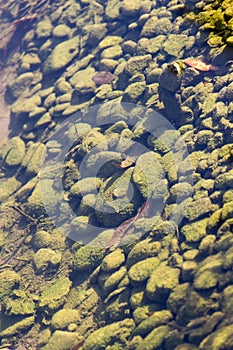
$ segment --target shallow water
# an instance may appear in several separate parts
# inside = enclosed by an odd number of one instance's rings
[[[226,349],[232,349],[232,277],[233,203],[232,199],[233,113],[233,48],[208,47],[208,33],[184,18],[184,13],[195,7],[195,1],[185,1],[185,10],[181,1],[83,1],[22,3],[5,2],[0,21],[2,31],[0,79],[0,144],[6,144],[1,153],[0,202],[0,304],[2,312],[0,319],[0,341],[10,349],[77,350],[107,349],[216,350],[215,342]],[[199,68],[183,63],[187,58],[194,58]]]

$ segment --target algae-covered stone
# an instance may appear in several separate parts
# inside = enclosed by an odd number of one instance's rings
[[[29,147],[26,152],[26,154],[22,161],[21,165],[26,168],[26,174],[30,176],[38,174],[41,167],[45,158],[46,149],[45,145],[39,142],[35,143],[31,143]]]
[[[3,180],[1,180],[0,187],[0,202],[4,202],[5,200],[9,198],[9,196],[15,192],[16,192],[16,190],[20,188],[21,184],[15,177],[10,177],[12,178],[7,178]]]
[[[15,99],[19,97],[22,93],[24,91],[28,89],[31,85],[35,77],[34,73],[30,72],[26,72],[21,74],[15,79],[8,84],[8,88],[11,94]]]
[[[38,95],[33,95],[32,97],[15,102],[12,107],[12,113],[17,114],[15,115],[20,116],[24,117],[32,111],[39,105],[41,104],[41,97]]]
[[[130,291],[127,289],[125,289],[118,295],[113,298],[112,297],[108,303],[107,301],[106,310],[106,315],[109,320],[114,321],[118,321],[123,320],[130,314],[129,301],[129,295]]]
[[[81,322],[80,313],[78,310],[70,309],[62,309],[55,313],[52,318],[51,323],[52,328],[56,330],[57,329],[61,329],[61,330],[66,328],[72,323],[77,323],[79,324]]]
[[[102,270],[107,272],[112,271],[113,271],[122,265],[125,261],[125,255],[122,249],[119,248],[114,251],[106,256],[103,260],[101,264]]]
[[[51,234],[44,230],[40,230],[36,232],[33,238],[33,246],[34,246],[39,249],[40,248],[45,248],[49,246],[52,240]]]
[[[153,312],[151,316],[144,320],[138,325],[134,331],[134,334],[144,336],[150,332],[154,329],[162,325],[166,324],[172,320],[172,314],[170,311],[166,310],[160,310],[162,311],[157,311]]]
[[[125,90],[124,99],[131,102],[136,102],[141,95],[142,95],[146,88],[146,82],[136,82],[129,85],[128,86]]]
[[[98,44],[98,48],[101,49],[101,50],[106,48],[109,47],[120,44],[122,41],[123,40],[122,37],[118,36],[114,36],[108,35]]]
[[[119,19],[121,3],[117,0],[109,0],[107,3],[105,11],[106,19],[112,21],[117,20]]]
[[[130,267],[139,261],[144,260],[144,259],[158,255],[159,252],[161,248],[161,243],[158,241],[153,241],[150,239],[146,239],[137,243],[130,251],[128,255],[127,262],[127,266]]]
[[[63,24],[60,24],[56,26],[53,30],[53,36],[58,38],[62,38],[65,37],[70,34],[71,30],[67,25]]]
[[[149,278],[151,274],[158,266],[160,262],[160,260],[156,257],[152,257],[144,260],[140,261],[135,264],[130,268],[128,273],[131,280],[133,284],[141,283],[145,281]]]
[[[71,84],[75,87],[76,91],[80,94],[82,94],[94,92],[94,91],[96,87],[94,82],[92,79],[92,78],[95,73],[95,69],[91,67],[87,67],[86,69],[81,70],[74,74],[72,78],[70,80]]]
[[[177,350],[198,350],[198,347],[194,345],[188,343],[184,343],[179,345],[174,349]]]
[[[202,238],[206,236],[206,227],[208,222],[208,218],[207,218],[200,220],[183,226],[181,230],[182,234],[184,235],[187,242],[197,242],[201,240]]]
[[[136,349],[137,350],[142,350],[140,349],[146,350],[150,350],[159,349],[164,341],[167,337],[169,333],[170,327],[165,325],[163,326],[157,327],[148,334],[138,346]]]
[[[1,272],[0,273],[0,300],[1,300],[6,296],[10,294],[11,290],[13,290],[15,286],[19,283],[20,279],[20,278],[19,274],[14,271],[10,270],[5,270]]]
[[[221,216],[221,217],[224,222],[225,220],[233,218],[233,201],[226,203],[223,205]]]
[[[50,17],[44,17],[43,20],[39,21],[37,25],[36,32],[37,37],[41,39],[42,37],[43,39],[49,37],[51,35],[53,28],[52,24],[49,18]]]
[[[26,318],[25,318],[22,320],[17,322],[0,332],[0,337],[10,337],[14,335],[22,332],[26,330],[32,326],[35,322],[35,316],[31,316]]]
[[[193,279],[195,270],[196,270],[197,266],[196,262],[192,261],[185,261],[182,266],[182,277],[184,282],[191,281]]]
[[[146,198],[153,196],[153,192],[156,191],[155,186],[159,180],[162,180],[164,176],[164,172],[161,164],[159,155],[153,152],[147,152],[139,157],[137,160],[133,175],[133,179],[143,197]]]
[[[211,210],[211,202],[209,198],[209,197],[205,198],[202,198],[192,201],[188,207],[187,210],[184,215],[189,221],[193,221],[202,216],[209,213]]]
[[[45,205],[50,208],[50,211],[55,213],[58,209],[59,198],[58,193],[54,190],[53,185],[53,180],[45,179],[47,180],[41,180],[36,186],[30,197],[28,199],[26,206],[28,211],[34,216],[39,216],[45,213]],[[41,188],[43,188],[43,192],[42,193]]]
[[[213,332],[204,339],[201,343],[199,347],[200,350],[219,350],[224,349],[229,350],[232,348],[233,336],[233,325],[228,325],[224,327],[222,327]]]
[[[218,283],[220,278],[222,267],[223,262],[220,256],[218,255],[213,255],[215,256],[210,256],[203,260],[200,264],[195,274],[194,284],[194,288],[199,289],[209,289],[215,287]]]
[[[168,266],[164,265],[160,265],[153,271],[147,283],[146,290],[147,297],[151,300],[162,302],[166,299],[173,289],[178,285],[179,281],[180,270],[176,268],[172,268]]]
[[[43,350],[69,350],[79,343],[83,340],[83,336],[80,336],[80,333],[64,331],[56,330],[52,335],[48,342],[45,346],[40,349]]]
[[[124,71],[128,74],[133,76],[139,73],[142,73],[144,70],[149,64],[152,59],[152,57],[149,53],[148,55],[140,56],[135,56],[130,58],[125,66],[125,67]]]
[[[190,286],[189,287],[189,283],[182,283],[184,284],[180,284],[176,287],[174,289],[169,296],[168,300],[167,301],[167,308],[174,313],[177,314],[180,309],[183,305],[184,304],[184,300],[186,300]]]
[[[90,334],[83,345],[82,350],[88,350],[90,349],[95,350],[99,350],[106,349],[108,345],[112,344],[113,340],[115,345],[119,344],[121,347],[126,346],[129,336],[131,335],[135,325],[132,319],[127,319],[127,318],[122,321],[113,323],[109,325],[103,327],[97,330]]]
[[[8,299],[7,297],[5,304],[4,303],[5,313],[8,315],[27,315],[34,314],[35,310],[35,304],[33,296],[29,294],[28,295],[23,291],[16,290],[15,292],[14,290],[14,297]]]
[[[87,194],[96,193],[99,189],[102,182],[98,177],[91,177],[89,178],[84,178],[74,184],[73,185],[70,189],[69,195],[71,198],[75,197],[79,197],[87,195]]]
[[[169,55],[173,56],[177,58],[181,58],[183,55],[186,48],[188,48],[190,49],[193,45],[195,41],[195,37],[190,35],[188,36],[184,34],[170,34],[164,43],[163,46],[164,51]]]
[[[74,258],[74,267],[79,270],[88,270],[93,268],[99,265],[99,264],[102,260],[105,254],[106,241],[107,242],[109,241],[112,236],[113,230],[105,230],[97,237],[90,242],[89,244],[82,247],[75,253]]]
[[[60,252],[56,252],[53,250],[49,248],[40,248],[36,253],[33,258],[33,260],[37,270],[40,272],[44,271],[45,270],[50,266],[53,267],[57,265],[61,262],[61,254]]]
[[[59,277],[53,284],[49,285],[47,285],[43,288],[41,296],[40,295],[39,307],[43,308],[44,307],[48,307],[48,309],[53,310],[64,304],[66,297],[70,290],[72,283],[69,279],[68,277]]]
[[[172,25],[169,19],[165,18],[161,18],[159,19],[155,16],[151,16],[145,23],[141,32],[141,37],[146,37],[150,38],[155,36],[164,34],[166,35],[171,31],[172,27]]]
[[[63,68],[68,64],[70,63],[73,58],[77,55],[79,50],[78,48],[80,39],[79,36],[73,38],[63,42],[55,46],[55,47],[45,62],[44,67],[44,73],[52,73]]]
[[[100,284],[104,292],[107,293],[113,290],[127,274],[127,270],[126,267],[122,266],[121,268],[108,276],[107,277],[105,281],[105,276],[100,276],[99,280],[99,284]],[[103,284],[101,280],[103,277],[104,279]]]
[[[25,144],[23,140],[19,137],[18,138],[17,136],[10,139],[5,146],[2,151],[2,157],[8,166],[15,166],[20,164],[25,154]]]
[[[121,7],[120,9],[122,14],[126,16],[132,17],[138,14],[139,11],[142,5],[142,1],[140,0],[123,0],[121,3]]]

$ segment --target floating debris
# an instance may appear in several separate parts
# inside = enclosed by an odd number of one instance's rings
[[[93,81],[98,85],[109,84],[118,77],[114,75],[110,72],[106,71],[99,71],[101,72],[97,72],[92,78]]]
[[[218,67],[211,64],[208,64],[200,60],[192,58],[188,58],[183,61],[185,64],[194,68],[201,71],[208,71],[212,70],[213,71],[217,71],[219,69]]]
[[[184,68],[184,65],[182,61],[177,61],[175,62],[169,63],[167,66],[170,72],[174,73],[178,75],[182,75],[181,74]]]

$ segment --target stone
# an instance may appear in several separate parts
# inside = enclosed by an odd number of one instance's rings
[[[101,264],[101,266],[102,270],[108,272],[113,271],[120,267],[125,261],[125,255],[122,249],[118,248],[116,250],[106,256],[103,260]]]
[[[200,241],[202,238],[206,236],[206,227],[208,222],[208,218],[206,218],[183,226],[181,230],[181,233],[184,235],[187,242],[191,242],[191,243]]]
[[[151,332],[154,329],[162,325],[166,324],[172,320],[172,314],[170,311],[166,310],[160,310],[162,311],[158,311],[152,312],[152,315],[147,318],[140,323],[139,324],[134,331],[134,335],[140,335],[144,336]]]
[[[31,317],[27,317],[22,320],[17,322],[1,331],[0,333],[0,337],[4,338],[6,337],[10,337],[26,330],[34,325],[35,321],[35,316],[29,316]]]
[[[40,297],[39,303],[39,307],[41,308],[45,308],[50,310],[54,310],[63,305],[70,290],[72,283],[69,279],[68,277],[64,277],[62,276],[57,279],[51,284],[47,285],[42,288],[42,293]]]
[[[51,234],[44,230],[38,230],[33,237],[33,246],[38,249],[43,248],[45,248],[49,246],[52,241],[52,239]]]
[[[160,156],[152,151],[145,153],[138,158],[136,164],[133,174],[133,180],[140,192],[142,196],[146,199],[149,197],[153,196],[153,192],[156,192],[155,184],[159,181],[163,179],[164,175],[163,169],[161,165]]]
[[[65,41],[61,43],[57,44],[49,56],[46,60],[44,64],[44,73],[46,74],[50,74],[54,72],[62,69],[67,66],[78,53],[79,49],[78,48],[80,39],[79,36],[77,36]]]
[[[2,150],[1,155],[6,164],[10,166],[16,166],[20,164],[25,154],[25,144],[23,140],[19,137],[16,136],[16,137],[11,138],[7,143]]]
[[[121,44],[122,40],[123,41],[122,37],[118,36],[115,36],[107,35],[103,40],[102,39],[98,45],[98,47],[101,51],[102,50],[106,48]]]
[[[123,15],[128,17],[132,17],[137,16],[142,4],[142,1],[140,0],[123,0],[121,4],[120,10]]]
[[[172,268],[168,266],[162,265],[160,265],[153,271],[147,283],[146,288],[146,294],[148,298],[148,299],[162,303],[167,299],[169,295],[176,286],[178,285],[179,281],[180,270],[176,268]],[[163,276],[162,280],[161,276]]]
[[[90,350],[88,349],[97,350],[101,348],[105,349],[114,341],[114,345],[119,344],[119,346],[126,346],[126,343],[133,330],[135,325],[132,319],[125,318],[123,321],[113,323],[100,328],[91,333],[86,339],[82,350]]]
[[[79,310],[65,309],[64,309],[57,311],[53,316],[51,322],[51,327],[56,330],[56,329],[63,330],[67,328],[71,323],[76,323],[76,324],[81,322],[81,319]]]
[[[200,343],[199,348],[201,350],[219,350],[223,348],[227,349],[225,350],[230,350],[232,346],[233,337],[232,334],[233,329],[233,325],[226,325],[228,326],[218,328],[218,329],[210,334]]]
[[[129,277],[133,285],[137,285],[138,283],[142,283],[146,281],[150,276],[153,271],[157,268],[160,262],[160,260],[156,257],[151,257],[144,260],[140,261],[133,265],[131,267],[128,272]]]
[[[124,100],[130,102],[136,102],[143,93],[145,91],[146,87],[146,83],[145,81],[143,82],[136,82],[131,84],[125,89]]]
[[[30,72],[26,72],[21,74],[20,75],[8,84],[8,88],[13,98],[17,99],[22,93],[23,92],[31,87],[32,82],[34,81],[35,77],[34,73]]]
[[[207,198],[202,198],[192,201],[188,207],[184,215],[189,221],[193,221],[211,212],[211,205],[212,205],[210,200],[208,196]]]
[[[126,73],[132,76],[138,73],[142,73],[144,70],[149,64],[152,59],[152,57],[149,53],[148,55],[138,56],[131,57],[126,64],[124,70]]]
[[[59,38],[63,38],[68,36],[71,32],[70,26],[69,28],[66,24],[60,24],[58,25],[57,26],[53,28],[53,32],[52,33],[54,37]]]
[[[215,287],[218,283],[221,275],[222,267],[223,262],[220,255],[218,254],[219,255],[210,256],[203,260],[199,265],[195,273],[194,283],[193,284],[195,289],[200,290],[207,290]]]
[[[49,248],[42,248],[38,250],[33,257],[33,260],[35,265],[38,272],[42,272],[44,271],[49,267],[54,267],[59,264],[60,264],[62,255],[61,254],[60,252],[56,252],[53,250]]]
[[[9,199],[9,197],[19,189],[21,185],[21,182],[15,179],[17,178],[14,177],[10,177],[12,178],[1,179],[0,188],[0,203],[4,202],[5,200]]]
[[[142,36],[140,37],[146,37],[150,38],[154,37],[158,35],[168,35],[172,28],[172,25],[170,20],[166,18],[161,18],[159,19],[155,16],[151,16],[146,22],[143,27],[140,35]]]
[[[83,338],[83,336],[80,336],[80,333],[74,332],[56,330],[49,339],[46,345],[41,348],[41,350],[69,350],[79,343]]]
[[[101,52],[101,59],[112,59],[116,60],[120,58],[122,56],[123,52],[121,46],[122,45],[116,45],[109,47],[105,49]]]
[[[19,274],[11,270],[5,270],[0,272],[0,298],[1,302],[5,297],[8,297],[10,293],[17,285],[20,281],[20,277]]]
[[[42,19],[44,20],[39,21],[36,28],[36,34],[39,39],[43,39],[47,38],[51,35],[53,28],[52,24],[49,18],[47,16]]]
[[[26,174],[30,176],[38,174],[45,158],[46,152],[46,146],[43,144],[39,142],[35,143],[31,143],[27,150],[24,158],[23,159],[22,164],[21,162],[22,167],[26,168]]]
[[[137,350],[143,349],[144,350],[150,350],[159,349],[164,341],[167,337],[169,333],[170,327],[166,325],[162,325],[164,326],[157,327],[148,334],[138,346],[136,349]]]
[[[127,262],[127,267],[131,268],[130,267],[138,262],[148,258],[156,256],[159,252],[161,248],[161,243],[158,241],[153,241],[150,239],[145,239],[147,240],[142,240],[135,245],[134,246],[130,251],[128,255]]]

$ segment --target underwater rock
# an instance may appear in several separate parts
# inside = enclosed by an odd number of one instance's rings
[[[44,230],[38,230],[33,237],[33,246],[38,249],[43,248],[45,248],[49,246],[52,241],[52,239],[51,234]]]
[[[129,17],[133,17],[137,15],[138,15],[140,9],[142,4],[142,1],[140,0],[123,0],[121,4],[120,11],[123,15]]]
[[[134,285],[144,282],[149,278],[153,271],[157,268],[160,263],[160,261],[158,257],[151,257],[144,260],[142,260],[131,266],[128,272],[131,283]]]
[[[164,178],[164,173],[163,169],[161,165],[161,157],[157,153],[153,152],[148,152],[143,154],[137,159],[135,167],[133,174],[133,180],[140,192],[142,196],[146,199],[149,197],[153,197],[154,194],[156,194],[156,184]]]
[[[70,26],[69,28],[66,24],[61,24],[57,25],[57,26],[53,28],[53,32],[52,33],[55,38],[63,38],[68,36],[71,32]]]
[[[34,295],[26,294],[24,291],[20,290],[15,290],[13,293],[13,298],[7,298],[4,304],[5,314],[8,315],[27,315],[34,314],[35,310],[35,302],[38,298]]]
[[[45,308],[49,310],[54,310],[63,305],[66,300],[66,297],[70,290],[72,283],[68,277],[63,277],[63,276],[56,279],[52,284],[44,286],[39,300],[39,307],[41,308]]]
[[[138,262],[151,257],[157,256],[161,248],[161,243],[158,241],[154,241],[149,238],[142,240],[135,245],[134,246],[130,251],[127,258],[127,267],[130,268],[130,267]]]
[[[35,316],[31,316],[26,318],[25,318],[22,320],[15,323],[11,326],[7,327],[7,328],[0,332],[0,337],[4,338],[5,337],[10,337],[19,333],[26,330],[34,325],[35,321]]]
[[[56,330],[56,329],[60,329],[61,330],[65,329],[72,323],[78,323],[78,325],[81,321],[80,314],[79,310],[67,309],[63,309],[61,310],[60,310],[53,315],[51,322],[51,327]]]
[[[1,153],[1,155],[7,165],[11,166],[15,166],[20,164],[25,154],[25,144],[23,140],[19,137],[16,136],[16,137],[11,138],[7,143],[3,149]]]
[[[160,310],[162,311],[158,311],[150,312],[153,314],[150,316],[148,316],[148,318],[142,321],[135,329],[133,334],[145,336],[146,335],[154,329],[162,325],[166,324],[170,321],[172,320],[172,314],[170,311],[166,310]]]
[[[70,39],[55,46],[55,47],[49,56],[46,60],[44,64],[44,73],[46,74],[50,74],[67,66],[78,53],[79,49],[79,44],[80,40],[79,36],[77,36]]]
[[[62,256],[60,252],[56,252],[53,250],[49,248],[40,248],[35,254],[33,258],[34,263],[38,272],[42,272],[46,270],[49,266],[54,267],[60,263],[61,262],[61,258]]]
[[[206,227],[208,222],[208,218],[207,218],[196,221],[189,224],[183,226],[181,230],[182,234],[184,235],[187,242],[197,242],[201,240],[202,238],[206,236]]]
[[[180,270],[176,268],[172,268],[168,266],[162,265],[160,265],[153,271],[147,283],[146,288],[146,294],[149,300],[156,301],[160,303],[162,303],[167,299],[169,295],[175,287],[179,284],[179,280]],[[161,276],[163,276],[162,280]]]
[[[10,293],[19,282],[20,280],[20,275],[17,273],[11,270],[5,270],[1,272],[0,273],[0,300],[2,301],[4,298],[5,297],[9,295]]]
[[[69,350],[83,339],[83,336],[80,336],[80,334],[75,332],[64,331],[56,330],[52,335],[49,340],[47,344],[43,347],[42,346],[41,350]]]
[[[11,194],[15,193],[20,187],[21,186],[21,182],[17,181],[15,177],[10,177],[12,178],[7,178],[3,180],[1,180],[0,189],[0,201],[1,203],[8,199],[9,198]]]
[[[119,345],[119,347],[126,346],[128,338],[131,335],[135,325],[132,319],[126,318],[124,320],[119,322],[115,322],[109,325],[107,325],[95,331],[85,340],[82,350],[90,350],[88,349],[97,350],[106,349],[108,345],[112,344],[113,340],[115,345]]]
[[[152,59],[152,57],[149,53],[148,55],[138,56],[131,57],[127,62],[124,69],[124,72],[132,76],[137,74],[138,73],[142,73],[144,70],[149,64]]]
[[[8,84],[8,88],[12,96],[16,99],[22,94],[22,92],[30,88],[32,83],[33,82],[35,78],[35,74],[31,72],[27,72],[21,74],[11,82]]]
[[[39,172],[43,163],[44,158],[45,160],[46,146],[40,142],[34,143],[33,142],[27,145],[30,146],[27,148],[25,156],[22,161],[21,166],[22,164],[22,167],[26,168],[26,174],[29,176],[37,175]]]
[[[213,332],[204,339],[199,346],[199,350],[220,350],[223,346],[226,350],[230,350],[232,346],[232,335],[233,325],[228,325],[224,327],[222,327]]]
[[[42,19],[44,20],[39,21],[37,24],[36,30],[36,34],[39,39],[43,39],[47,38],[51,35],[53,28],[52,24],[49,18],[47,16]]]
[[[195,200],[192,201],[188,207],[186,213],[185,211],[184,215],[189,221],[193,221],[204,215],[209,214],[207,213],[211,212],[211,205],[212,205],[210,200],[208,196],[207,198],[202,198]]]
[[[141,37],[147,37],[149,38],[154,37],[158,35],[168,35],[170,32],[172,28],[172,25],[170,20],[166,18],[161,18],[159,19],[155,16],[151,16],[146,22],[143,27],[141,33]]]
[[[150,332],[137,347],[136,350],[144,349],[147,350],[159,349],[164,341],[167,337],[169,333],[170,327],[166,325],[162,326],[157,327]]]
[[[222,267],[223,262],[220,254],[208,257],[201,262],[197,268],[196,273],[195,271],[195,276],[193,285],[195,289],[200,290],[207,290],[216,286],[218,283],[221,275]]]
[[[121,266],[125,261],[125,255],[122,249],[118,248],[116,250],[106,256],[103,260],[101,264],[101,267],[103,271],[110,272],[115,270]]]

